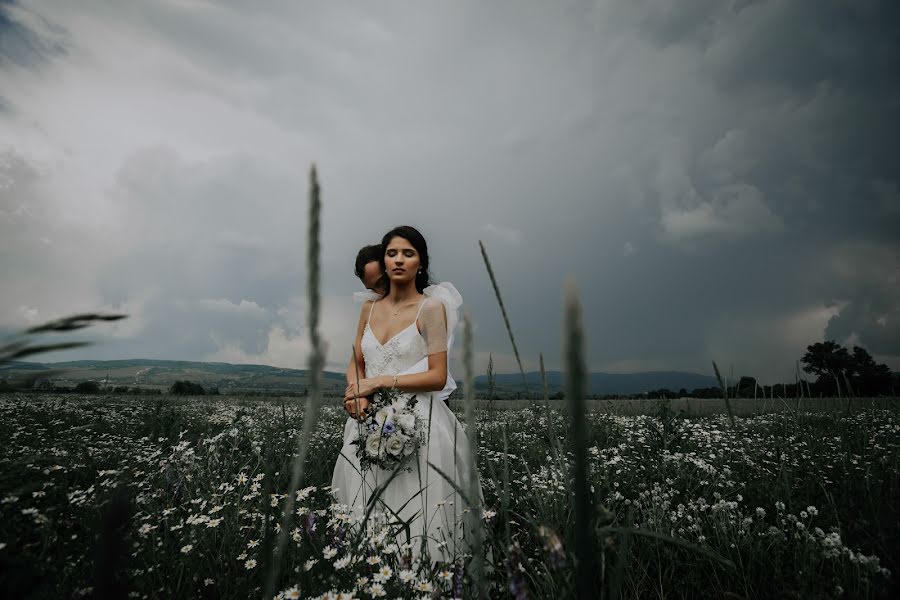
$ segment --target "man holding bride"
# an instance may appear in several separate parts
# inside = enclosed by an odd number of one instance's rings
[[[346,504],[354,515],[362,517],[375,490],[389,479],[374,508],[390,521],[403,521],[409,525],[394,527],[398,543],[408,542],[414,560],[448,561],[467,552],[470,522],[465,516],[468,508],[455,488],[466,489],[472,467],[466,434],[444,400],[457,387],[448,373],[448,356],[462,298],[450,282],[430,285],[428,249],[424,237],[412,226],[399,226],[386,233],[380,245],[363,249],[357,259],[356,274],[372,292],[356,298],[363,300],[354,343],[355,354],[348,367],[344,407],[348,414],[343,437],[343,446],[333,471],[332,489],[338,503]],[[397,408],[415,411],[423,440],[400,473],[374,464],[360,464],[357,447],[365,433],[361,427],[374,394],[387,391]]]

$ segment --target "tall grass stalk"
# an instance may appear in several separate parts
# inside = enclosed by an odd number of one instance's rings
[[[591,514],[591,495],[588,477],[588,444],[586,422],[586,374],[584,340],[581,311],[577,289],[573,281],[568,281],[566,287],[564,327],[565,337],[563,347],[566,364],[566,393],[570,408],[572,445],[574,456],[575,533],[576,579],[577,598],[591,598],[596,596],[594,588],[593,529]]]
[[[307,272],[308,322],[312,352],[309,361],[309,390],[302,429],[297,438],[296,451],[292,465],[291,477],[287,491],[281,529],[273,555],[269,558],[270,563],[264,597],[272,598],[281,573],[281,563],[283,559],[293,516],[297,490],[301,481],[310,441],[321,401],[321,386],[325,349],[319,333],[320,289],[320,218],[321,212],[320,189],[314,163],[309,170],[309,213],[307,243]]]
[[[36,354],[87,346],[90,342],[79,341],[32,345],[29,344],[29,336],[41,333],[56,333],[80,329],[88,326],[97,321],[116,321],[128,317],[123,314],[113,314],[85,313],[57,319],[29,328],[18,334],[18,338],[0,345],[0,366],[12,361]],[[41,376],[47,376],[45,371]]]
[[[479,240],[479,245],[483,259],[497,299],[501,312],[513,349],[514,353],[522,378],[526,390],[528,389],[528,385],[524,370],[517,347],[509,320],[495,276],[483,242]]]
[[[556,434],[554,420],[551,410],[549,396],[543,353],[539,353],[539,360],[541,380],[543,397],[545,409],[545,417],[547,420],[547,426],[550,440],[551,450],[558,465],[562,468],[560,447],[559,441]]]
[[[471,571],[474,584],[476,597],[486,597],[486,591],[484,567],[482,548],[483,543],[482,528],[482,509],[479,492],[480,486],[477,465],[476,415],[475,409],[473,356],[473,339],[470,313],[466,311],[463,317],[463,356],[465,384],[465,408],[469,457],[471,468],[469,476],[469,506],[470,510],[473,558],[471,564]]]
[[[730,427],[735,430],[735,421],[727,387],[724,383],[717,365],[716,365],[715,361],[712,361],[716,377],[722,390],[727,412],[729,417]]]

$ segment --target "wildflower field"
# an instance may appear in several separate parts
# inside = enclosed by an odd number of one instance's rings
[[[0,398],[0,582],[5,593],[17,597],[249,598],[262,596],[290,476],[290,465],[304,413],[300,399],[133,397],[18,394]],[[587,430],[596,587],[604,597],[643,598],[684,597],[770,598],[891,597],[897,590],[897,548],[900,541],[900,413],[894,410],[769,414],[737,418],[733,429],[725,416],[683,417],[663,402],[649,415],[619,416],[596,411],[587,414]],[[539,404],[506,410],[499,406],[476,412],[477,453],[484,494],[486,581],[490,598],[567,598],[575,596],[572,449],[567,443],[570,420],[566,410]],[[312,436],[276,592],[278,598],[471,598],[472,575],[466,555],[451,564],[419,565],[405,559],[409,546],[370,522],[363,532],[342,506],[333,504],[328,490],[346,415],[327,401]]]

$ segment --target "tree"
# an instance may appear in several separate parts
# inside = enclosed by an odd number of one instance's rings
[[[892,371],[886,364],[878,364],[865,349],[858,346],[853,346],[851,380],[854,387],[854,394],[861,396],[874,396],[891,393]]]
[[[169,389],[169,394],[178,395],[204,395],[205,393],[204,388],[200,385],[186,380],[184,381],[175,381]]]
[[[819,342],[809,345],[806,353],[801,360],[804,371],[817,376],[817,385],[832,385],[836,378],[843,386],[842,375],[848,375],[851,370],[852,358],[846,349],[832,340],[824,342]]]
[[[754,377],[746,376],[742,376],[737,384],[736,397],[747,398],[752,397],[756,388],[756,380]]]
[[[100,392],[100,386],[98,382],[94,381],[84,381],[77,384],[74,390],[75,393],[88,394],[95,394]]]
[[[832,340],[810,345],[801,361],[805,372],[817,375],[816,387],[820,393],[833,393],[837,390],[842,390],[848,394],[859,396],[873,396],[891,393],[892,371],[887,365],[877,363],[863,347],[854,346],[852,353]]]

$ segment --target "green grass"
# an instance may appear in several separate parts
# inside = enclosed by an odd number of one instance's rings
[[[624,416],[589,411],[583,420],[587,483],[592,489],[592,542],[600,549],[595,574],[602,595],[609,595],[614,574],[620,573],[614,590],[624,598],[721,596],[727,593],[742,597],[831,597],[842,589],[845,597],[887,597],[892,580],[882,569],[897,569],[893,550],[900,541],[900,415],[894,410],[863,410],[846,417],[843,412],[763,415],[738,419],[735,431],[724,416],[685,419],[662,405],[656,415]],[[262,543],[280,524],[304,411],[299,402],[228,397],[196,399],[9,395],[0,397],[0,434],[7,443],[0,447],[0,562],[0,582],[8,589],[36,588],[37,597],[92,596],[103,519],[118,491],[129,498],[115,582],[138,597],[259,597],[264,587]],[[562,440],[572,439],[572,421],[567,412],[538,407],[476,413],[478,463],[487,506],[484,554],[491,597],[511,597],[510,590],[536,597],[572,597],[577,586],[573,569],[579,531],[572,497],[574,453],[565,447],[558,461],[550,448],[551,430]],[[336,570],[332,563],[345,555],[328,490],[345,416],[337,405],[326,404],[306,450],[291,536],[284,550],[277,590],[299,586],[304,598],[332,590],[353,591],[358,577],[371,577],[375,569],[364,560]],[[403,567],[377,544],[363,556],[378,555],[393,567],[390,597],[419,597],[397,578]],[[436,569],[419,573],[418,580],[448,591]],[[322,552],[329,544],[339,552],[327,561]]]

